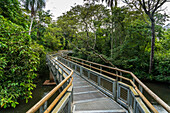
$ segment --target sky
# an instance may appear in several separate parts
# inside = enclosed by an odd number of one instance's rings
[[[46,6],[45,10],[50,10],[51,12],[51,14],[52,12],[54,16],[53,19],[58,19],[56,18],[62,15],[62,13],[64,13],[70,10],[72,5],[73,6],[74,6],[76,2],[77,5],[82,5],[83,4],[83,0],[46,0]]]
[[[46,0],[46,6],[45,10],[50,10],[54,17],[52,18],[55,20],[64,13],[70,10],[71,8],[71,6],[75,6],[75,4],[77,5],[81,5],[83,4],[83,0]],[[168,2],[164,4],[163,7],[163,8],[167,7],[165,11],[166,11],[169,16],[170,16],[170,2]],[[166,24],[170,23],[170,21],[169,21],[167,22],[166,23]]]

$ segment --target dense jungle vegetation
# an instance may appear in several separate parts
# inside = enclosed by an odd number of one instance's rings
[[[112,2],[108,4],[110,6],[105,6],[101,4],[97,4],[93,1],[88,1],[81,5],[76,5],[72,7],[70,11],[66,12],[55,20],[52,20],[52,14],[48,11],[44,11],[45,4],[45,0],[1,0],[0,3],[0,105],[5,108],[10,106],[14,107],[18,104],[18,99],[24,99],[27,103],[29,98],[32,98],[32,91],[36,86],[34,82],[34,79],[46,70],[45,63],[45,55],[49,52],[65,49],[74,50],[74,56],[103,64],[120,68],[131,71],[139,78],[142,80],[148,80],[166,82],[170,83],[170,29],[166,29],[163,27],[168,15],[155,11],[153,17],[155,25],[154,57],[153,68],[149,74],[150,57],[151,51],[152,28],[151,24],[152,24],[151,17],[140,6],[139,10],[133,3],[129,3],[125,0],[127,2],[120,7]],[[143,5],[139,2],[138,6]]]

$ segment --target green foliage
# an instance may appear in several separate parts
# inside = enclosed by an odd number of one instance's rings
[[[25,13],[26,10],[22,9],[19,0],[2,0],[0,3],[1,7],[0,8],[0,79],[0,106],[7,107],[16,107],[18,99],[25,99],[28,103],[28,99],[32,97],[32,90],[37,86],[33,82],[37,75],[38,74],[43,74],[46,70],[45,51],[50,51],[58,49],[61,47],[60,40],[61,37],[57,37],[61,34],[56,32],[61,30],[55,26],[57,25],[51,23],[52,19],[51,16],[50,11],[45,12],[41,10],[37,14],[37,19],[34,20],[31,38],[28,34],[28,27],[30,23],[28,22],[29,18],[29,12]]]
[[[17,25],[22,25],[23,27],[27,27],[27,23],[26,19],[28,19],[28,16],[22,12],[22,9],[20,7],[20,2],[17,0],[1,0],[0,3],[0,7],[1,5],[0,10],[0,15],[2,15],[6,18],[14,23],[19,24]]]
[[[48,48],[49,48],[54,51],[55,50],[59,50],[61,46],[60,40],[62,37],[60,31],[61,33],[61,29],[55,26],[55,24],[49,24],[48,28],[46,28],[46,32],[45,30],[43,40],[43,45]]]
[[[35,84],[33,84],[33,79],[37,76],[35,72],[37,71],[37,68],[39,64],[39,54],[36,48],[34,47],[38,46],[33,43],[32,44],[32,39],[29,37],[27,32],[25,33],[21,33],[25,31],[23,27],[13,23],[10,21],[6,19],[1,15],[0,16],[0,66],[0,105],[4,105],[4,108],[11,106],[14,107],[18,104],[17,100],[18,98],[25,99],[27,103],[29,98],[32,98],[31,93],[32,95],[31,91],[35,86]]]
[[[130,10],[127,6],[120,7],[116,7],[109,9],[102,5],[91,3],[86,3],[83,5],[79,5],[72,7],[72,9],[58,18],[57,22],[52,22],[50,11],[45,12],[41,10],[37,11],[36,9],[30,12],[32,15],[37,14],[34,21],[31,36],[28,35],[28,27],[30,23],[28,23],[29,17],[20,6],[19,0],[1,0],[0,3],[0,72],[0,105],[5,107],[16,107],[18,98],[25,99],[27,103],[29,98],[32,98],[31,94],[31,90],[36,87],[33,81],[38,74],[45,74],[46,66],[45,56],[46,52],[64,49],[72,49],[75,51],[74,56],[107,65],[98,57],[94,53],[94,51],[113,63],[115,65],[120,68],[132,71],[136,75],[140,78],[145,79],[170,82],[170,47],[169,43],[170,41],[170,30],[164,31],[161,26],[166,19],[167,15],[163,15],[158,13],[155,14],[155,20],[159,25],[155,25],[156,37],[157,35],[155,46],[155,62],[153,74],[148,74],[149,60],[151,40],[150,33],[151,35],[149,18],[145,15],[135,10]],[[30,9],[29,4],[24,4],[28,6],[27,9]],[[40,0],[43,4],[39,4],[44,6],[43,0]],[[27,2],[31,2],[31,0],[27,0]],[[42,7],[36,6],[42,9]]]
[[[155,62],[156,60],[155,65],[154,74],[158,76],[154,76],[155,78],[155,80],[159,81],[170,82],[170,75],[169,77],[170,73],[170,53],[169,55],[170,51],[169,50],[169,53],[164,55],[163,54],[161,55],[156,54]]]
[[[61,28],[61,32],[65,35],[62,35],[67,38],[73,44],[72,47],[75,52],[73,55],[77,57],[108,65],[98,57],[94,54],[94,50],[101,55],[106,59],[110,61],[115,65],[120,68],[131,71],[141,79],[146,79],[160,81],[165,81],[169,82],[169,56],[169,48],[170,48],[168,43],[169,39],[169,34],[168,30],[164,35],[164,31],[160,25],[166,19],[165,15],[158,14],[154,16],[158,25],[155,26],[156,36],[160,39],[154,44],[156,45],[155,52],[156,50],[155,65],[155,69],[153,74],[148,74],[149,63],[150,55],[151,47],[150,49],[151,42],[151,38],[150,23],[149,19],[146,14],[141,15],[140,11],[134,10],[130,10],[130,7],[122,6],[124,7],[116,7],[108,9],[102,5],[98,4],[90,3],[86,3],[83,5],[78,5],[74,7],[69,11],[58,18],[57,22],[57,26]],[[113,43],[113,49],[111,53],[111,46]]]
[[[159,41],[156,41],[155,46],[156,44],[155,64],[154,75],[158,75],[154,77],[156,78],[155,79],[158,81],[163,81],[170,82],[170,75],[169,77],[170,73],[170,44],[169,46],[170,38],[170,29],[168,29],[168,30],[164,32],[164,36],[163,34]]]

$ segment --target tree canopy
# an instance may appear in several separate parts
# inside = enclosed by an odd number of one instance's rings
[[[82,5],[76,5],[55,20],[52,20],[52,15],[49,10],[45,11],[41,8],[45,5],[43,0],[24,0],[29,3],[24,5],[28,7],[23,8],[18,0],[1,0],[0,3],[0,79],[0,105],[5,108],[8,107],[15,107],[18,103],[18,99],[24,99],[27,103],[29,98],[32,98],[32,90],[36,87],[35,80],[36,77],[42,76],[46,68],[45,54],[53,51],[56,52],[63,49],[69,49],[74,51],[73,56],[110,66],[116,67],[132,71],[139,78],[143,80],[150,80],[166,82],[170,83],[170,43],[169,45],[170,37],[170,29],[164,29],[163,25],[168,15],[160,13],[155,10],[162,4],[159,2],[154,3],[147,2],[154,5],[153,7],[146,5],[146,2],[139,0],[137,2],[138,7],[134,6],[134,1],[130,2],[126,0],[126,4],[122,6],[117,6],[117,0],[101,0],[106,1],[111,8],[109,8],[101,4],[96,4],[90,0]],[[152,32],[151,27],[152,23],[151,18],[147,13],[149,11],[150,15],[154,10],[154,15],[152,15],[154,19],[154,29],[155,35],[153,64],[152,73],[147,73],[150,66],[150,54],[152,50],[151,46],[153,38],[151,34]],[[42,3],[36,5],[37,9],[33,10],[32,3],[38,2],[38,1]],[[29,17],[33,14],[33,18]],[[25,10],[29,8],[29,11]],[[29,34],[31,30],[31,36]],[[37,10],[39,8],[42,10]]]

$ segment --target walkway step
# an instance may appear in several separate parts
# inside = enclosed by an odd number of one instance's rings
[[[119,105],[114,101],[108,98],[100,98],[102,99],[91,100],[93,101],[88,101],[76,103],[75,102],[74,107],[75,107],[73,112],[76,113],[107,113],[105,112],[110,113],[126,113],[126,111]]]
[[[76,88],[76,86],[73,91],[73,93],[78,93],[92,91],[97,91],[96,88],[92,87],[90,85],[85,88],[79,87]]]
[[[74,73],[73,76],[74,80],[73,78],[73,113],[126,113],[126,110],[124,109],[117,103],[116,102],[105,95],[93,86],[88,82],[81,77]]]
[[[85,100],[86,100],[98,98],[102,98],[105,97],[102,93],[98,92],[89,92],[89,93],[75,94],[73,92],[73,97],[74,101],[73,99],[74,102],[82,100],[80,101]]]
[[[74,111],[74,113],[127,113],[123,110],[95,110],[93,111]]]

